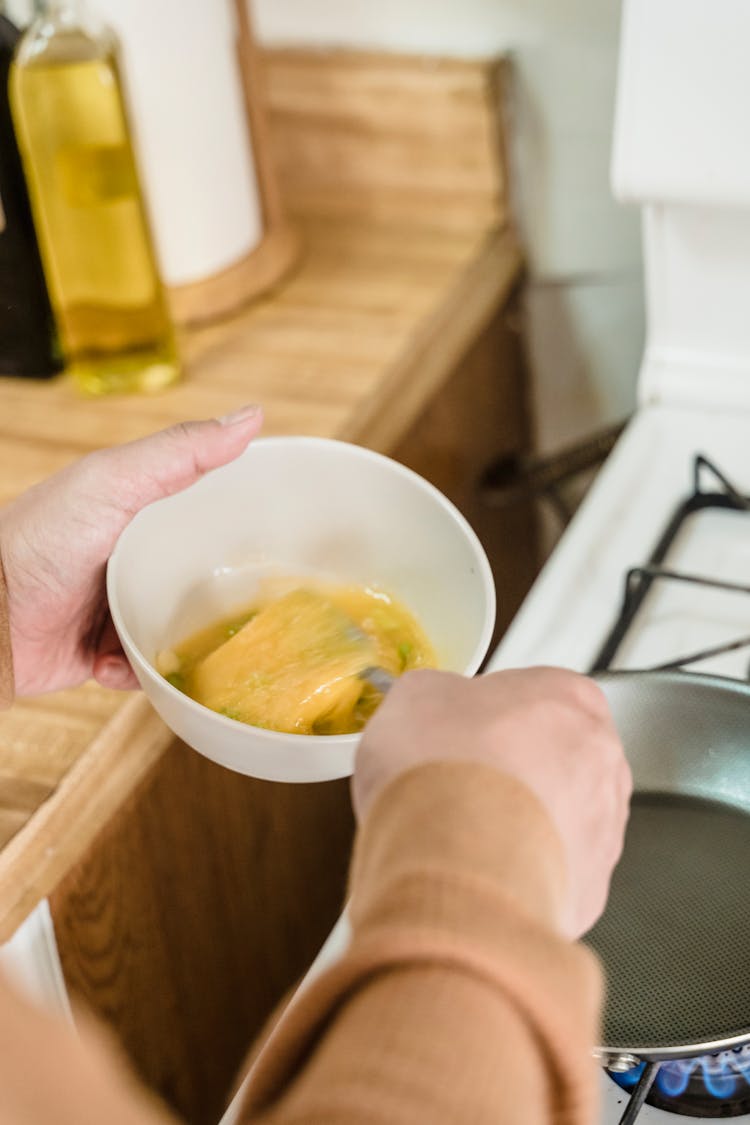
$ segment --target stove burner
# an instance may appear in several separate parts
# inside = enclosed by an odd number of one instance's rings
[[[659,1068],[650,1091],[646,1098],[646,1104],[677,1115],[706,1119],[724,1119],[742,1116],[750,1113],[750,1045],[694,1059],[678,1060],[663,1063]],[[643,1063],[624,1074],[610,1074],[611,1078],[624,1090],[631,1091],[637,1086],[645,1067]]]

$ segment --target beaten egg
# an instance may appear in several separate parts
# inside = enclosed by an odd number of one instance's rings
[[[177,688],[210,709],[242,722],[272,730],[302,734],[348,734],[361,730],[382,699],[382,693],[361,676],[368,668],[379,668],[396,677],[409,669],[435,667],[435,654],[419,623],[407,608],[387,592],[368,586],[337,586],[307,581],[296,585],[287,580],[266,585],[252,604],[217,622],[159,654],[156,668]]]

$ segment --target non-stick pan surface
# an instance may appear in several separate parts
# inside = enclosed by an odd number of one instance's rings
[[[686,673],[612,673],[597,677],[607,696],[634,775],[634,798],[623,856],[616,870],[605,915],[585,939],[604,963],[607,985],[602,1050],[630,1053],[649,1060],[682,1057],[723,1049],[750,1040],[750,687],[739,682]]]

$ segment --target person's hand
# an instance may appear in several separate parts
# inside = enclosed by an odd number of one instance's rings
[[[104,687],[125,689],[139,686],[120,646],[109,614],[105,585],[106,563],[121,532],[137,512],[150,503],[187,487],[206,473],[238,457],[262,426],[262,413],[258,407],[246,407],[225,419],[184,423],[132,443],[92,453],[24,493],[0,512],[0,552],[6,579],[16,695],[29,695],[74,686],[93,676]]]
[[[448,672],[414,671],[398,680],[366,728],[358,750],[352,787],[355,810],[360,820],[389,782],[404,771],[431,761],[474,761],[489,764],[521,781],[537,796],[558,831],[564,848],[569,876],[569,906],[566,933],[576,937],[588,930],[604,909],[612,871],[621,853],[632,785],[630,772],[603,693],[591,679],[561,669],[543,668],[495,673],[472,680]]]

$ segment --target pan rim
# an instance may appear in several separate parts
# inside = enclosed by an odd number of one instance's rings
[[[703,1041],[664,1045],[636,1045],[631,1042],[611,1043],[601,1043],[594,1047],[592,1054],[599,1062],[619,1056],[631,1056],[639,1061],[660,1062],[698,1057],[740,1047],[750,1043],[750,1011],[748,1029],[717,1037],[709,1038]],[[656,687],[661,684],[670,688],[678,686],[708,689],[732,696],[736,700],[741,697],[750,702],[750,683],[715,674],[677,669],[648,670],[630,669],[608,669],[589,673],[591,678],[602,686],[630,680],[653,681]]]
[[[610,1044],[595,1046],[592,1050],[593,1058],[603,1062],[616,1056],[632,1056],[639,1061],[666,1062],[672,1060],[695,1058],[728,1050],[750,1044],[750,1030],[736,1036],[703,1042],[662,1047],[640,1047],[627,1044],[617,1045]]]
[[[750,682],[719,675],[678,669],[661,670],[615,669],[608,670],[590,672],[590,678],[597,683],[615,682],[636,679],[642,680],[646,678],[659,682],[674,684],[692,684],[698,687],[712,687],[725,692],[750,698]]]

